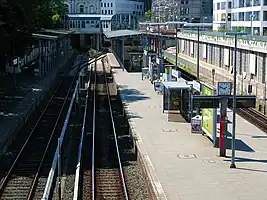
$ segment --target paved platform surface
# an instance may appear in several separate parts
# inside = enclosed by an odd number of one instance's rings
[[[241,117],[237,116],[237,146],[239,150],[236,153],[237,159],[236,161],[237,169],[229,169],[231,157],[218,157],[218,149],[212,147],[211,141],[205,136],[190,133],[190,124],[186,123],[171,122],[167,122],[167,114],[162,112],[162,96],[155,93],[153,89],[153,85],[147,80],[141,81],[141,73],[128,73],[119,69],[113,69],[114,74],[114,78],[121,91],[121,95],[127,105],[127,109],[130,114],[129,118],[130,122],[134,128],[134,134],[136,134],[138,146],[150,170],[154,185],[158,192],[159,199],[182,200],[250,200],[252,199],[263,200],[267,199],[266,193],[267,189],[267,135],[251,124],[247,122]],[[227,155],[231,156],[231,151],[227,149]],[[228,112],[229,117],[231,120],[231,112]]]
[[[47,91],[49,91],[59,71],[66,63],[59,63],[58,67],[50,70],[44,77],[30,76],[32,77],[25,78],[25,76],[20,78],[15,89],[10,89],[7,91],[2,91],[0,102],[0,156],[4,153],[12,139],[16,134],[19,130],[24,124],[30,115],[42,99]],[[72,62],[71,59],[70,57],[69,61]],[[17,76],[23,76],[22,74]]]

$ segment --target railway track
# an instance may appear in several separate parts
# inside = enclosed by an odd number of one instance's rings
[[[267,117],[254,109],[250,108],[246,109],[238,109],[237,113],[248,121],[250,122],[266,133],[267,133]]]
[[[57,86],[55,91],[42,111],[37,121],[30,130],[26,140],[20,147],[14,161],[3,177],[0,183],[0,199],[41,199],[44,189],[47,175],[48,175],[51,164],[52,156],[57,145],[57,138],[60,132],[61,125],[64,123],[64,111],[67,109],[68,99],[75,81],[75,76],[73,77],[66,76],[66,77],[61,76],[61,80]],[[83,60],[83,56],[79,60]]]
[[[103,63],[98,63],[95,70],[95,85],[94,102],[95,108],[93,116],[94,117],[92,141],[92,156],[91,179],[92,186],[91,191],[91,199],[95,200],[96,199],[128,199],[128,194],[121,162],[117,138],[113,116],[111,102],[108,85],[106,72],[105,71],[105,67]]]
[[[48,151],[51,144],[53,141],[55,135],[56,137],[56,130],[60,123],[61,116],[64,110],[69,95],[71,90],[70,81],[72,86],[73,81],[71,82],[70,78],[64,78],[57,87],[55,94],[51,97],[48,103],[42,112],[37,122],[32,129],[26,141],[22,147],[15,160],[9,170],[5,176],[1,181],[0,188],[0,195],[1,199],[32,199],[35,192],[36,186],[39,181],[39,174],[44,166],[44,161],[46,160]]]

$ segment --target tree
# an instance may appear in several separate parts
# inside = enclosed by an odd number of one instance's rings
[[[0,53],[0,69],[3,69],[5,67],[5,63],[10,60],[15,56],[20,56],[24,54],[26,48],[31,42],[31,38],[30,36],[32,32],[35,32],[41,28],[53,28],[53,16],[56,15],[56,20],[60,20],[59,16],[63,14],[66,10],[66,6],[64,4],[64,0],[28,0],[24,1],[18,0],[0,0],[0,37],[1,35],[0,44],[1,48]]]
[[[150,9],[146,12],[145,13],[145,17],[147,20],[151,20],[152,16],[152,13]]]

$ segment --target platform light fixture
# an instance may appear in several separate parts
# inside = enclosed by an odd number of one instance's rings
[[[199,56],[199,46],[200,40],[199,42],[200,38],[200,27],[204,28],[205,27],[211,27],[214,25],[211,23],[186,23],[185,22],[184,27],[193,27],[191,28],[197,27],[197,41],[198,45],[197,50],[197,73],[196,71],[197,77],[198,82],[199,80],[199,67],[200,69],[199,64],[200,59]]]
[[[232,150],[231,161],[230,168],[236,168],[235,161],[235,141],[236,123],[236,89],[237,91],[236,84],[236,79],[237,71],[236,73],[237,57],[237,40],[238,36],[244,36],[248,34],[244,32],[226,32],[225,35],[228,36],[233,36],[235,41],[234,50],[234,69],[233,77],[234,75],[233,92],[233,103],[232,107],[233,113],[232,130]]]

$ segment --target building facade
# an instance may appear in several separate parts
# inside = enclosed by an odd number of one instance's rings
[[[195,22],[197,23],[204,22],[211,22],[212,20],[212,0],[153,0],[152,3],[152,20],[155,22],[177,21]]]
[[[120,29],[137,29],[138,19],[144,16],[144,4],[143,0],[67,0],[66,4],[68,8],[68,13],[65,19],[65,23],[67,28],[74,30],[76,35],[74,39],[82,45],[87,45],[92,46],[97,49],[99,49],[99,41],[101,37],[103,31],[108,31]],[[115,23],[120,23],[119,26]]]
[[[236,30],[240,31],[243,30],[251,34],[262,35],[267,33],[267,0],[228,0],[214,0],[213,11],[213,25],[214,23],[213,29],[216,30],[224,29],[231,30]]]

